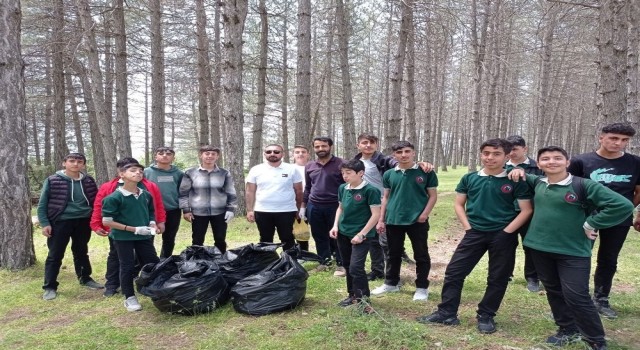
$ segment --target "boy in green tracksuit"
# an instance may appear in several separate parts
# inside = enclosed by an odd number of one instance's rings
[[[365,269],[365,263],[371,240],[375,237],[375,227],[380,216],[381,194],[377,188],[363,180],[365,168],[363,163],[358,160],[351,160],[341,165],[341,173],[345,183],[341,185],[338,190],[339,205],[336,212],[334,224],[329,233],[331,238],[336,239],[339,252],[342,258],[345,270],[348,294],[347,298],[340,302],[339,306],[345,307],[359,302],[364,298],[368,298],[370,294],[367,275]],[[368,304],[363,311],[370,314],[373,310]]]
[[[179,207],[179,187],[184,173],[174,165],[172,164],[175,158],[175,151],[170,147],[156,147],[155,154],[155,162],[149,167],[144,170],[144,177],[158,185],[161,193],[166,215],[165,227],[162,233],[162,247],[160,253],[160,258],[166,258],[172,256],[175,245],[176,235],[180,225],[181,215],[181,211]]]
[[[142,309],[135,295],[133,284],[136,255],[142,265],[149,263],[157,263],[159,259],[155,250],[152,237],[158,232],[155,221],[153,198],[149,193],[136,185],[142,180],[144,167],[137,163],[129,163],[118,169],[124,184],[103,200],[102,213],[103,224],[111,228],[110,236],[113,240],[120,264],[120,281],[122,292],[125,297],[124,305],[128,311],[137,311]]]
[[[489,258],[487,285],[483,298],[478,305],[477,316],[477,327],[479,332],[487,334],[497,331],[494,318],[504,297],[515,262],[515,252],[518,242],[516,230],[526,222],[532,214],[531,193],[526,184],[513,182],[507,178],[507,172],[503,169],[511,149],[511,143],[504,139],[492,139],[484,142],[480,147],[480,156],[483,167],[481,171],[465,174],[456,188],[457,193],[454,208],[457,216],[466,233],[455,251],[446,269],[441,301],[436,312],[417,318],[420,323],[434,323],[448,325],[456,325],[460,323],[457,316],[464,280],[473,270],[484,254],[488,252]],[[516,199],[520,208],[519,212],[515,210],[514,203]]]
[[[589,295],[589,279],[593,242],[598,235],[597,230],[614,226],[622,222],[632,214],[633,204],[624,197],[599,183],[588,179],[582,179],[583,192],[586,198],[580,198],[572,183],[577,179],[566,171],[569,164],[567,151],[559,147],[550,146],[538,150],[538,164],[547,176],[526,175],[527,183],[535,189],[534,204],[535,209],[528,232],[523,244],[531,250],[533,260],[540,279],[546,289],[546,293],[556,324],[559,328],[557,333],[549,337],[546,342],[553,345],[564,345],[577,339],[581,335],[592,349],[606,349],[605,333],[597,309]],[[588,208],[598,208],[595,214]]]

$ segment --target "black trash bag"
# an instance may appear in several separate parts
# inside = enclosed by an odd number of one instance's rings
[[[242,279],[257,273],[263,270],[273,262],[279,259],[276,249],[282,244],[266,243],[258,243],[242,246],[235,249],[227,250],[217,262],[224,277],[228,284],[232,286]]]
[[[145,275],[141,282],[136,281],[139,293],[149,296],[160,311],[187,315],[192,315],[211,312],[228,301],[230,289],[216,263],[212,261],[202,260],[194,260],[182,261],[179,256],[173,256],[157,264],[149,271],[145,264]]]
[[[302,260],[306,262],[315,262],[322,263],[323,259],[319,255],[312,253],[308,251],[305,251],[300,248],[299,244],[295,244],[293,247],[285,251],[288,254],[293,258],[297,260]]]
[[[296,260],[286,253],[283,253],[281,258],[274,262],[262,271],[256,274],[239,281],[231,290],[234,308],[238,312],[258,316],[293,309],[297,306],[304,300],[306,293],[306,281],[309,276],[307,272]]]
[[[222,256],[222,254],[218,248],[214,246],[203,246],[193,245],[188,247],[180,253],[181,260],[187,261],[185,260],[199,259],[213,261],[219,260]]]

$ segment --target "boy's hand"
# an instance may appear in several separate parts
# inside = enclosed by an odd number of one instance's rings
[[[640,217],[638,217],[634,220],[633,225],[633,226],[636,231],[640,231]]]
[[[376,226],[376,230],[378,233],[378,234],[382,235],[386,234],[386,227],[384,222],[378,222],[378,224]]]
[[[511,180],[515,182],[517,182],[521,179],[525,180],[526,178],[526,174],[524,170],[525,169],[518,168],[514,168],[508,173],[507,177]]]
[[[418,223],[422,223],[426,222],[428,218],[428,214],[424,213],[423,213],[418,217],[417,221]]]
[[[50,226],[46,226],[42,228],[42,234],[47,237],[51,237],[52,235],[52,227]]]
[[[109,232],[102,228],[99,229],[95,231],[94,232],[98,235],[104,237],[105,237],[109,235]]]
[[[306,207],[302,207],[299,209],[298,216],[299,220],[305,220],[303,221],[307,222],[306,211]]]
[[[228,224],[234,217],[234,213],[230,211],[227,211],[225,214],[224,218],[226,223]]]
[[[153,227],[145,226],[136,227],[136,228],[134,233],[137,235],[153,235],[156,233],[156,229]]]
[[[252,223],[255,222],[255,216],[253,211],[248,211],[246,217],[247,221]]]
[[[364,235],[358,234],[352,238],[351,243],[355,245],[360,244],[365,240],[366,240],[366,237]]]
[[[585,234],[589,240],[595,240],[598,236],[598,235],[597,231],[593,230],[584,229]]]
[[[337,237],[338,232],[338,228],[334,226],[330,231],[329,234],[331,238],[336,239]]]
[[[434,170],[434,166],[431,163],[423,161],[424,162],[419,162],[417,163],[424,172],[426,173],[430,172]]]
[[[157,232],[158,234],[162,234],[165,230],[165,223],[158,223],[157,226]],[[151,225],[149,226],[153,227],[155,226]]]
[[[183,215],[183,219],[184,219],[189,222],[192,222],[193,220],[193,214],[191,213],[184,213]]]

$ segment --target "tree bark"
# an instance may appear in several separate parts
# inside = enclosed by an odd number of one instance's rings
[[[413,0],[405,0],[408,8],[406,12],[409,32],[407,38],[406,66],[407,74],[406,86],[407,90],[407,105],[406,110],[405,139],[413,144],[417,147],[418,143],[418,139],[415,126],[416,124],[416,109],[415,76],[415,58],[416,54],[415,49],[415,34],[413,8],[414,7]],[[440,132],[437,128],[435,132]]]
[[[69,103],[71,110],[71,114],[75,133],[76,139],[77,149],[79,153],[85,154],[85,150],[82,130],[81,125],[80,116],[78,111],[75,91],[75,87],[73,85],[71,72],[67,71],[65,75],[66,84],[67,92]]]
[[[343,143],[344,154],[357,154],[357,149],[356,144],[357,144],[355,128],[355,120],[353,108],[353,102],[351,80],[349,60],[349,36],[348,15],[344,5],[343,0],[336,0],[336,15],[338,34],[338,42],[340,58],[340,66],[342,82],[343,116],[342,120],[343,138]]]
[[[211,123],[210,128],[210,143],[213,145],[221,145],[221,118],[220,120],[221,110],[220,108],[221,104],[221,56],[220,33],[220,26],[221,4],[216,1],[214,11],[214,48],[213,52],[214,56],[214,72],[212,86],[212,96],[210,102],[211,114],[210,119]]]
[[[126,43],[127,39],[125,18],[124,13],[124,0],[114,0],[113,11],[115,46],[115,58],[116,110],[115,126],[116,138],[116,143],[119,157],[132,156],[128,109],[128,76],[127,59],[128,57]]]
[[[288,47],[288,18],[287,14],[289,11],[289,2],[285,1],[285,12],[283,16],[283,24],[282,28],[283,38],[282,61],[282,83],[281,116],[282,134],[283,146],[285,150],[285,162],[289,162],[289,141],[288,118],[288,97],[289,99],[288,88],[289,75],[288,64],[288,56],[289,52]]]
[[[268,18],[265,0],[259,0],[258,10],[260,17],[261,32],[260,37],[260,45],[257,84],[258,95],[257,108],[253,123],[252,140],[249,167],[252,167],[262,162],[262,151],[263,125],[265,113],[266,97],[266,86],[268,51]]]
[[[196,8],[197,64],[198,94],[198,118],[199,132],[198,145],[209,145],[209,136],[208,99],[210,75],[208,53],[209,48],[208,39],[206,32],[206,15],[204,5],[204,0],[195,0]]]
[[[296,92],[296,113],[295,118],[296,122],[295,139],[295,144],[310,145],[312,137],[310,129],[311,105],[311,38],[311,0],[298,0],[298,33],[297,35],[298,55],[296,79],[297,79]]]
[[[149,0],[149,8],[151,15],[151,26],[150,30],[151,42],[151,63],[152,67],[151,90],[152,97],[151,108],[152,130],[152,135],[151,150],[165,145],[165,135],[164,131],[165,117],[165,87],[163,33],[162,32],[162,0]]]
[[[222,68],[223,81],[223,115],[227,129],[224,151],[226,165],[233,177],[238,199],[238,208],[237,213],[245,213],[244,190],[244,142],[243,127],[244,123],[243,106],[243,87],[242,83],[243,63],[242,51],[244,26],[248,8],[248,0],[225,1],[223,11],[224,44]]]
[[[4,43],[0,47],[0,85],[4,91],[0,95],[0,142],[3,146],[0,150],[0,164],[3,174],[0,184],[0,214],[0,268],[15,270],[25,269],[35,263],[35,254],[33,242],[33,227],[31,223],[31,211],[29,185],[27,174],[28,149],[27,142],[27,123],[25,109],[25,95],[24,76],[25,64],[21,55],[21,12],[19,0],[3,0],[0,4],[0,42]]]
[[[54,163],[59,167],[63,159],[69,152],[66,141],[65,99],[65,86],[63,60],[64,34],[64,25],[65,21],[64,14],[64,5],[62,0],[55,0],[54,5],[54,26],[52,36],[52,65],[53,105],[53,118],[52,122],[54,147]]]
[[[481,19],[477,7],[477,0],[472,0],[472,26],[471,31],[474,62],[474,75],[473,79],[474,89],[474,96],[471,119],[470,142],[468,152],[468,171],[476,171],[478,153],[476,150],[480,143],[481,124],[480,115],[481,111],[482,89],[482,82],[484,70],[485,54],[486,47],[485,44],[486,40],[491,0],[486,0],[483,13]],[[480,32],[478,32],[478,21],[481,21],[480,26]]]

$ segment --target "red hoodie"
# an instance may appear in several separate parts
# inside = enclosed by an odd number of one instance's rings
[[[102,202],[104,198],[114,192],[118,185],[119,178],[114,179],[101,185],[96,196],[94,204],[93,211],[90,222],[90,226],[93,231],[97,231],[103,229],[108,232],[110,229],[102,224]],[[166,220],[166,215],[160,191],[156,184],[144,178],[143,177],[142,183],[150,194],[152,195],[156,220],[157,223],[164,223]]]

